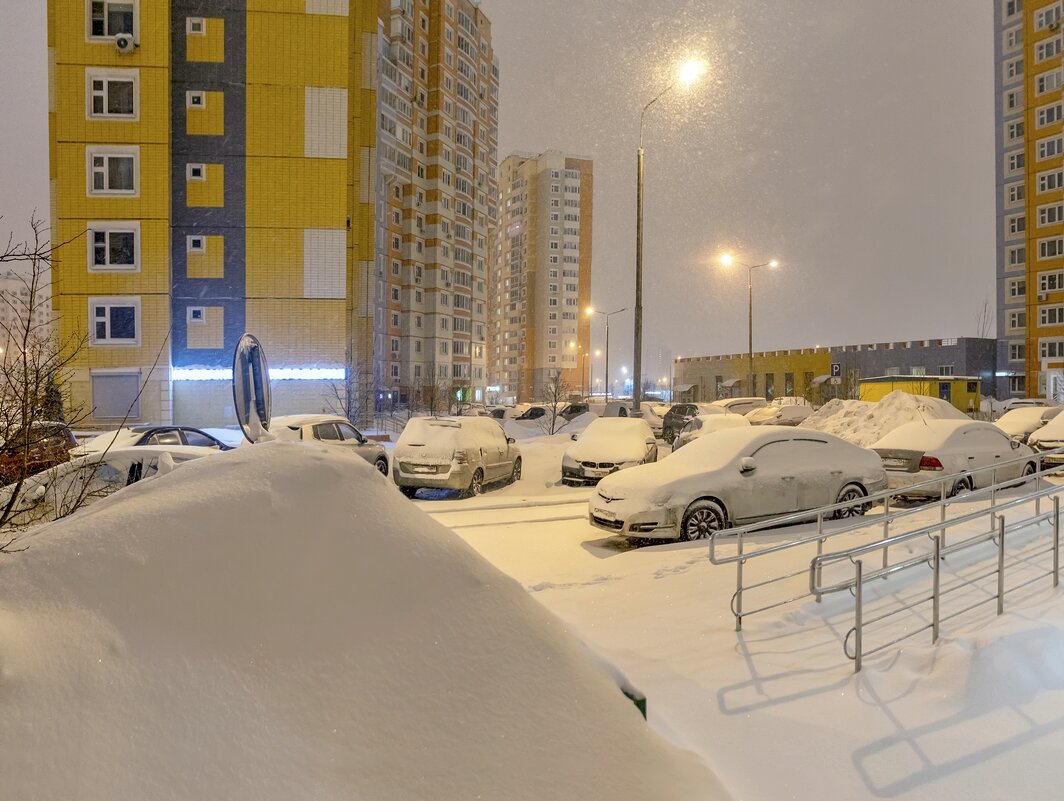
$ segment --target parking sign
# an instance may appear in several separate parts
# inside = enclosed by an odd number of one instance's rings
[[[831,377],[841,377],[841,363],[831,363],[830,374]]]

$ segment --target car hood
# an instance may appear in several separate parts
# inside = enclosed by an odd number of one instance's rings
[[[687,483],[694,482],[701,486],[725,477],[727,471],[725,467],[695,471],[685,469],[681,470],[670,464],[674,456],[670,456],[662,461],[638,466],[615,473],[602,480],[598,486],[598,493],[604,497],[612,499],[643,499],[648,503],[663,502],[674,493],[683,491]]]
[[[616,463],[640,461],[646,456],[647,446],[641,438],[619,437],[612,438],[588,438],[586,441],[582,438],[571,444],[564,454],[577,461],[612,462]]]

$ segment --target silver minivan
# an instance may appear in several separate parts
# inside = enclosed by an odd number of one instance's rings
[[[496,419],[488,417],[416,417],[409,420],[395,447],[393,455],[393,478],[404,494],[413,498],[419,488],[459,490],[465,498],[479,495],[487,484],[504,481],[510,483],[521,479],[522,459],[514,438],[508,438]]]

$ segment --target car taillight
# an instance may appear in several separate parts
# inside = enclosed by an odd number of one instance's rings
[[[926,455],[921,458],[919,465],[919,470],[925,470],[940,471],[944,468],[941,462],[938,458],[931,456],[926,456]]]
[[[455,450],[453,455],[454,461],[458,464],[467,464],[467,456],[465,450]]]

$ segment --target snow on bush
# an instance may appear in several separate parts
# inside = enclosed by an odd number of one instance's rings
[[[0,560],[0,798],[149,799],[537,799],[715,799],[727,796],[702,764],[653,735],[634,707],[556,618],[447,529],[433,522],[360,458],[314,444],[277,442],[212,456],[120,491],[69,519],[37,530],[29,550]]]
[[[887,433],[905,423],[930,419],[969,419],[966,415],[945,401],[927,396],[914,395],[900,391],[893,391],[877,402],[836,399],[830,401],[798,425],[833,434],[863,447],[867,447],[880,439]]]

